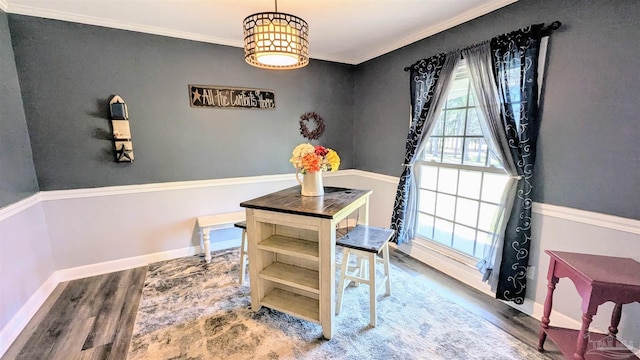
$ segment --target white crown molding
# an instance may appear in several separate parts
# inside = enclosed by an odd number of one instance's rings
[[[124,30],[133,31],[150,34],[215,44],[243,48],[244,44],[242,40],[232,40],[209,36],[197,33],[185,32],[164,28],[123,22],[77,14],[22,5],[9,5],[8,0],[0,0],[0,7],[5,4],[4,10],[11,13],[17,14],[58,20]],[[315,59],[356,65],[351,63],[352,59],[342,58],[328,55],[311,53],[311,57]]]
[[[357,62],[357,59],[345,57],[330,55],[322,54],[314,52],[312,48],[310,51],[310,58],[316,60],[320,60],[333,62],[350,65],[357,65],[364,61],[361,61]]]
[[[173,30],[165,28],[129,23],[77,14],[22,5],[8,5],[8,12],[16,14],[47,18],[52,19],[85,24],[132,31],[177,38],[204,42],[243,48],[244,45],[242,40],[231,40],[220,38],[195,33]]]
[[[92,25],[177,38],[242,48],[244,45],[242,39],[232,40],[209,36],[197,33],[179,31],[166,28],[129,23],[118,21],[54,10],[44,9],[36,7],[17,4],[10,4],[8,0],[0,0],[0,8],[8,12],[18,14]],[[356,65],[400,48],[468,21],[515,2],[519,0],[496,0],[492,2],[466,12],[446,21],[428,28],[408,37],[399,40],[389,45],[374,50],[363,56],[355,58],[348,58],[315,53],[310,54],[313,59]]]
[[[403,38],[386,46],[374,50],[360,57],[351,59],[348,63],[353,64],[359,64],[369,60],[393,51],[410,44],[454,27],[463,23],[474,19],[501,8],[518,1],[519,0],[496,0],[461,14],[450,19],[423,30],[411,36]]]

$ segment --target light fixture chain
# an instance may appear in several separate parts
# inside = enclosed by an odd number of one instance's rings
[[[275,2],[275,12],[277,13],[278,12],[277,1],[278,0],[274,0]]]

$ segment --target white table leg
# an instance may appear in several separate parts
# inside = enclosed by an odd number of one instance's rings
[[[240,252],[240,271],[239,284],[243,284],[245,279],[245,275],[246,259],[248,255],[247,249],[248,247],[247,233],[246,229],[242,229],[242,236]]]
[[[335,313],[336,309],[335,298],[335,244],[336,240],[335,231],[335,224],[332,220],[322,219],[319,231],[319,252],[320,261],[319,265],[320,277],[320,294],[319,299],[320,321],[322,326],[324,339],[330,340],[335,335]]]

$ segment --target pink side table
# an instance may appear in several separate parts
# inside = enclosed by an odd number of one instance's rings
[[[555,343],[567,359],[583,360],[608,359],[639,359],[616,339],[622,311],[622,305],[634,302],[640,302],[640,263],[632,259],[546,250],[550,258],[548,273],[548,290],[544,306],[544,312],[541,322],[538,350],[543,352],[543,346],[547,336]],[[574,284],[582,300],[582,326],[580,331],[549,326],[553,302],[553,293],[559,278],[568,277]],[[589,326],[599,306],[607,301],[611,301],[615,303],[608,334],[601,334],[589,332]]]

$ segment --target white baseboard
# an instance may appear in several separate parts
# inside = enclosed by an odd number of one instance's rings
[[[0,356],[1,358],[38,310],[54,290],[59,283],[54,272],[47,279],[25,303],[4,327],[0,331]]]
[[[62,282],[104,274],[133,268],[147,265],[154,262],[189,256],[194,255],[200,251],[200,246],[193,246],[185,248],[177,249],[137,256],[76,267],[59,270],[54,273],[58,282]]]
[[[57,282],[68,281],[88,277],[124,270],[147,265],[156,262],[191,256],[201,253],[201,247],[197,245],[184,248],[165,251],[110,261],[93,264],[61,270],[54,272]],[[239,247],[242,240],[238,238],[219,242],[215,241],[211,242],[210,251],[216,251],[235,247]]]

